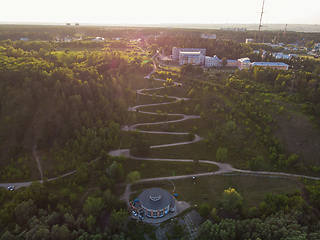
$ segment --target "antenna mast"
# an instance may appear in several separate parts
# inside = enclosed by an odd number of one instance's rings
[[[260,39],[260,30],[262,26],[261,24],[262,20],[262,18],[264,11],[263,13],[264,5],[265,0],[263,0],[263,3],[261,13],[259,26],[258,33],[258,42]]]
[[[283,37],[287,36],[286,35],[287,27],[288,23],[287,25],[286,23],[284,32]]]

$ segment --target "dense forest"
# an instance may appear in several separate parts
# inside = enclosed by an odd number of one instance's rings
[[[303,46],[307,43],[312,41],[316,43],[320,42],[320,33],[314,33],[289,31],[288,30],[284,36],[284,31],[262,31],[258,40],[258,36],[257,31],[230,31],[215,29],[195,29],[173,28],[165,28],[159,27],[155,28],[139,27],[95,26],[62,26],[38,25],[32,26],[10,25],[0,25],[0,40],[5,40],[9,39],[14,40],[18,40],[21,38],[26,38],[33,40],[53,41],[57,37],[61,39],[68,37],[72,38],[81,37],[85,39],[91,39],[98,36],[110,39],[113,38],[132,39],[145,38],[149,36],[172,36],[195,37],[199,38],[202,33],[216,34],[218,39],[231,40],[240,43],[244,43],[247,38],[255,38],[257,42],[271,43],[272,42],[281,42],[285,44],[296,44]],[[166,44],[170,45],[169,42]]]
[[[113,195],[115,181],[122,181],[122,165],[110,160],[106,153],[119,145],[120,127],[125,121],[128,102],[134,102],[134,95],[129,87],[134,74],[144,74],[149,72],[152,67],[149,61],[143,62],[147,58],[134,51],[125,53],[108,50],[108,43],[105,51],[88,51],[84,48],[98,47],[102,49],[104,45],[87,41],[80,44],[84,51],[73,52],[67,48],[63,51],[58,51],[59,45],[43,42],[5,41],[0,43],[0,107],[1,175],[1,181],[38,180],[39,176],[33,163],[33,150],[46,152],[42,159],[47,159],[43,180],[53,176],[58,176],[57,180],[43,184],[36,182],[26,189],[16,193],[1,189],[1,205],[0,218],[1,232],[8,230],[0,239],[11,239],[14,235],[20,239],[69,239],[93,235],[118,237],[115,233],[121,232],[121,225],[127,217],[126,204],[119,201]],[[100,191],[85,201],[83,208],[83,215],[76,214],[69,204],[79,202],[77,196],[83,192],[83,185],[92,180],[91,171],[96,172],[94,179],[99,179]],[[109,230],[100,234],[100,230],[96,230],[96,222],[106,210],[110,215]],[[68,180],[59,178],[60,174],[74,169],[78,171]],[[79,43],[70,43],[67,47],[79,47]],[[92,160],[100,157],[99,162],[87,165]],[[96,171],[98,169],[109,169],[109,175],[104,171]],[[63,189],[57,190],[59,185],[65,186]],[[14,198],[13,202],[7,200]],[[124,237],[119,235],[119,240]]]

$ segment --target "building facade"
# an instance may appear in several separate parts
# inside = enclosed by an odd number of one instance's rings
[[[179,58],[179,53],[180,51],[185,52],[201,52],[203,55],[204,57],[206,54],[206,49],[198,48],[181,48],[173,47],[172,50],[172,58],[178,60]]]
[[[225,66],[230,67],[237,67],[237,63],[238,65],[237,60],[227,60],[227,65]]]
[[[170,193],[163,189],[159,188],[152,188],[143,191],[138,197],[138,198],[131,203],[132,210],[133,216],[137,215],[142,218],[144,217],[153,218],[159,218],[164,216],[170,212],[175,212],[175,199]]]
[[[180,65],[191,64],[196,65],[200,65],[204,63],[204,59],[205,57],[200,51],[196,52],[184,52],[180,51],[179,54],[179,63]]]
[[[253,43],[254,41],[255,40],[251,38],[247,38],[246,41],[246,43]]]
[[[221,61],[215,54],[214,57],[205,56],[205,66],[208,67],[218,67],[222,66]]]
[[[240,70],[245,69],[249,69],[251,67],[251,63],[249,58],[240,58],[242,59],[238,59],[237,62],[237,66]]]
[[[201,34],[201,36],[199,37],[206,39],[216,39],[216,34]]]
[[[251,63],[252,68],[253,66],[257,66],[265,68],[269,67],[270,68],[282,70],[288,70],[289,66],[289,65],[282,62],[255,62]]]

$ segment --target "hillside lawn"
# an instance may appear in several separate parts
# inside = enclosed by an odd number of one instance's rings
[[[223,194],[223,191],[231,187],[235,189],[243,198],[243,204],[249,207],[259,207],[260,203],[264,200],[266,193],[277,194],[282,194],[286,193],[291,194],[296,190],[301,190],[296,180],[265,177],[241,176],[232,176],[214,175],[216,176],[198,177],[193,182],[192,178],[172,181],[176,188],[174,193],[177,193],[177,201],[184,201],[189,203],[192,205],[200,205],[203,203],[207,203],[212,207],[218,207],[221,202]],[[132,186],[131,190],[136,192],[131,195],[130,199],[133,199],[139,195],[142,191],[151,187],[160,187],[172,193],[173,187],[169,181],[160,181],[162,182],[139,183]]]

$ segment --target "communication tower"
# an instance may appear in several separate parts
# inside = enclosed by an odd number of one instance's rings
[[[262,18],[264,11],[263,13],[264,8],[264,4],[265,0],[263,0],[262,8],[261,13],[259,25],[258,32],[258,36],[257,41],[261,40],[260,39],[260,30],[262,26],[263,28],[262,24],[261,26]]]

